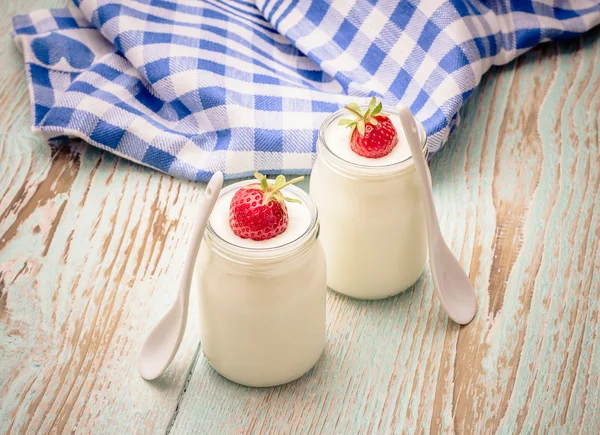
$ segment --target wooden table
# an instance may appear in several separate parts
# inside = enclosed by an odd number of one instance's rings
[[[411,291],[386,301],[362,302],[328,294],[328,340],[325,354],[313,371],[294,383],[273,389],[247,389],[223,379],[208,366],[199,347],[196,300],[181,350],[163,379],[148,383],[137,375],[137,355],[145,335],[174,299],[190,229],[203,186],[170,178],[75,141],[53,149],[30,133],[28,97],[21,56],[10,41],[10,16],[40,7],[63,6],[64,0],[4,1],[0,29],[0,433],[165,433],[389,433],[394,432],[471,433],[511,432],[597,433],[600,426],[600,151],[598,146],[600,98],[600,30],[567,42],[545,44],[507,66],[491,71],[461,113],[462,124],[432,163],[434,191],[444,233],[474,282],[478,298],[478,314],[471,324],[462,328],[448,321],[434,295],[428,274]]]

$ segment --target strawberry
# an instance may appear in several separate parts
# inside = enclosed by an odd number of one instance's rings
[[[284,187],[304,179],[304,177],[299,177],[287,182],[285,176],[279,175],[276,179],[274,184],[269,184],[266,177],[256,171],[255,176],[261,184],[252,184],[242,187],[234,194],[230,206],[229,222],[232,230],[237,236],[258,241],[272,238],[284,232],[287,228],[289,220],[285,201],[300,203],[297,199],[284,197],[281,191]]]
[[[370,102],[364,115],[356,102],[344,107],[356,117],[353,119],[344,119],[340,120],[339,125],[347,127],[351,129],[350,145],[352,150],[359,155],[369,158],[380,158],[390,153],[398,143],[398,136],[396,130],[388,116],[381,112],[382,108],[382,102],[378,104],[374,96]]]

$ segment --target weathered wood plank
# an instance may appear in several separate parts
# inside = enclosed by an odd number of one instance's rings
[[[0,378],[0,433],[43,433],[69,431],[107,433],[163,433],[169,424],[197,349],[197,334],[186,334],[182,350],[164,379],[149,385],[137,375],[137,356],[142,338],[174,299],[177,281],[183,260],[182,253],[201,190],[200,186],[167,177],[101,152],[80,142],[65,143],[51,148],[29,132],[29,102],[21,57],[10,40],[10,20],[15,13],[31,11],[37,8],[63,6],[66,1],[4,2],[0,25],[0,131]],[[193,331],[197,315],[192,315],[189,329]]]
[[[25,190],[34,189],[31,198],[4,219],[0,271],[2,278],[2,303],[0,319],[2,323],[1,426],[16,424],[15,429],[32,432],[87,427],[110,432],[112,428],[164,431],[173,413],[189,366],[196,350],[196,334],[187,334],[181,354],[165,378],[158,383],[148,384],[137,375],[136,361],[140,340],[172,301],[177,289],[172,283],[176,281],[183,260],[181,253],[193,215],[190,205],[196,203],[199,190],[190,184],[164,177],[87,147],[74,145],[57,152],[45,177]],[[24,139],[18,138],[7,147],[24,149]]]

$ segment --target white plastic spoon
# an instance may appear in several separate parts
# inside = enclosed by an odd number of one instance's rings
[[[140,375],[147,380],[154,380],[164,372],[174,357],[181,343],[186,327],[188,312],[191,282],[198,252],[209,217],[218,197],[223,184],[223,176],[222,172],[216,172],[211,179],[206,187],[198,215],[192,231],[177,299],[172,307],[156,325],[148,336],[140,352],[138,368]]]
[[[476,299],[474,290],[465,272],[445,242],[441,232],[434,204],[426,163],[422,153],[421,144],[415,120],[409,109],[402,105],[398,107],[400,120],[413,157],[413,161],[420,179],[424,202],[430,265],[434,286],[442,305],[450,318],[457,323],[462,325],[467,324],[472,320],[476,312]]]

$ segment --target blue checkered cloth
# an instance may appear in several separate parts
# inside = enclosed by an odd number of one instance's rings
[[[325,116],[352,101],[366,103],[371,95],[382,98],[387,105],[406,103],[428,131],[430,152],[438,151],[458,122],[458,111],[491,66],[506,63],[542,41],[577,36],[600,22],[600,5],[590,1],[430,0],[421,2],[401,0],[256,0],[256,4],[241,0],[76,0],[73,8],[37,11],[14,18],[14,40],[23,52],[30,87],[33,128],[50,141],[64,136],[79,137],[98,147],[172,175],[205,182],[217,169],[230,178],[248,175],[256,169],[266,173],[308,173],[314,162],[318,129]]]

